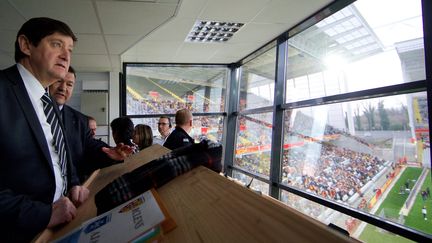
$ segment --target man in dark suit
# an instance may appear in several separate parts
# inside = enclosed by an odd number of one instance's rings
[[[115,153],[104,153],[101,148],[111,148],[107,144],[102,141],[93,138],[91,131],[89,127],[88,116],[85,115],[69,106],[65,104],[72,96],[76,78],[76,71],[70,66],[65,78],[60,79],[49,86],[49,90],[50,94],[59,106],[60,112],[66,131],[66,137],[70,146],[72,160],[76,168],[78,176],[81,182],[84,182],[93,171],[99,168],[101,168],[120,162],[124,159],[122,156]]]
[[[76,214],[76,207],[87,199],[89,193],[87,188],[80,186],[74,167],[71,162],[68,144],[61,136],[56,136],[52,130],[50,122],[45,114],[43,99],[45,90],[50,84],[66,75],[70,62],[71,54],[76,38],[70,28],[62,22],[47,18],[33,18],[24,23],[17,35],[15,43],[15,60],[17,64],[7,69],[0,71],[0,112],[3,114],[0,119],[0,188],[0,242],[28,242],[39,232],[47,227],[53,227],[72,220]],[[59,117],[57,105],[50,103],[55,112],[49,111],[55,117]],[[57,122],[57,132],[64,133],[64,128]],[[54,142],[54,137],[60,138],[61,143]],[[58,144],[63,145],[60,150]]]
[[[175,117],[176,127],[167,138],[163,146],[168,148],[172,150],[183,147],[189,145],[194,144],[194,139],[187,134],[191,131],[193,118],[192,113],[187,109],[182,109],[177,111]]]
[[[95,118],[91,116],[88,116],[88,125],[90,129],[91,135],[94,139],[95,138],[97,129],[97,122]]]

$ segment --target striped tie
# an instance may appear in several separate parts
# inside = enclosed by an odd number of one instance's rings
[[[41,98],[43,105],[44,112],[47,118],[47,122],[51,125],[51,132],[53,136],[53,144],[55,151],[59,157],[59,164],[63,180],[63,194],[66,195],[67,187],[67,169],[66,164],[67,166],[66,152],[64,139],[63,132],[61,128],[59,123],[59,119],[54,110],[51,98],[50,98],[46,92]]]

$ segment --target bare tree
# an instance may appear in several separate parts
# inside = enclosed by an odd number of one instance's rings
[[[355,122],[356,130],[362,130],[361,117],[360,113],[360,109],[358,105],[357,106],[354,112],[354,114]]]
[[[370,130],[374,130],[375,126],[375,110],[376,108],[371,104],[373,103],[369,102],[365,105],[364,104],[363,110],[364,114],[367,119],[368,125],[368,129]]]
[[[378,103],[378,114],[380,118],[380,123],[382,131],[383,130],[388,130],[390,126],[390,125],[389,117],[387,111],[384,107],[384,101],[382,100],[381,99]]]

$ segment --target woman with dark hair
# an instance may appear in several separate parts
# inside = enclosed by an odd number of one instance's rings
[[[147,125],[142,124],[138,124],[135,128],[133,138],[133,142],[138,145],[139,150],[141,150],[150,146],[153,144],[153,135],[151,127]]]

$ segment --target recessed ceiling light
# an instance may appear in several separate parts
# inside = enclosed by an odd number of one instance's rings
[[[220,43],[225,42],[232,38],[237,31],[245,24],[243,23],[225,22],[211,21],[197,20],[185,40],[185,42],[193,42]]]

